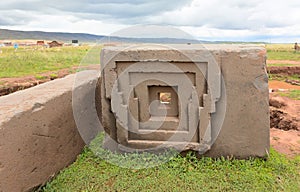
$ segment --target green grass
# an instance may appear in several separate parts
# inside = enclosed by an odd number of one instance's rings
[[[300,157],[293,159],[289,159],[271,149],[270,156],[267,160],[256,158],[252,158],[248,160],[239,160],[231,158],[224,158],[214,159],[206,157],[197,159],[194,153],[189,153],[184,157],[177,155],[172,158],[167,162],[154,167],[138,169],[123,168],[114,164],[122,164],[130,167],[142,163],[146,164],[152,162],[151,160],[161,159],[166,158],[158,155],[144,154],[134,154],[118,155],[98,148],[96,154],[106,158],[116,162],[111,164],[95,155],[90,149],[85,148],[82,154],[78,157],[77,161],[67,168],[60,172],[55,179],[45,185],[40,191],[48,192],[61,191],[70,191],[74,192],[79,191],[300,191]]]
[[[269,77],[269,80],[275,80],[282,81],[291,80],[295,80],[300,81],[300,75],[288,75],[274,74],[268,73]]]
[[[291,90],[287,92],[283,92],[279,93],[281,95],[279,96],[284,96],[292,99],[299,100],[300,100],[300,90]]]
[[[281,67],[287,67],[300,66],[300,64],[293,64],[279,63],[271,63],[273,64],[268,64],[269,68],[270,66]]]
[[[56,71],[62,69],[68,68],[72,71],[71,67],[81,64],[100,64],[100,55],[101,45],[96,48],[92,48],[92,50],[90,46],[80,46],[78,47],[69,47],[36,49],[36,47],[21,47],[15,52],[13,48],[5,47],[0,49],[4,52],[0,56],[0,78],[5,77],[19,77],[29,75],[38,75],[41,73],[51,71]],[[291,60],[300,61],[300,52],[295,52],[293,49],[293,44],[266,44],[268,59],[275,60]],[[269,65],[270,66],[295,66],[293,65],[287,64],[281,62]]]
[[[39,80],[47,79],[47,76],[39,75],[35,75],[35,77],[38,81]]]
[[[56,74],[52,73],[51,75],[50,73],[50,78],[58,78],[58,74]]]
[[[268,44],[266,45],[267,51],[267,56],[269,60],[287,60],[300,61],[300,52],[295,52],[293,44]]]
[[[84,59],[86,55],[89,51],[91,47],[89,46],[81,46],[77,47],[65,47],[55,48],[35,49],[31,47],[21,47],[15,52],[13,48],[1,48],[3,52],[0,56],[0,78],[5,77],[18,77],[28,75],[36,75],[43,72],[52,71],[56,71],[61,69],[70,68],[74,66],[78,66]],[[100,63],[100,51],[101,50],[97,49],[98,55],[96,62],[90,64]],[[88,64],[90,63],[82,62]],[[94,60],[94,56],[92,59]]]

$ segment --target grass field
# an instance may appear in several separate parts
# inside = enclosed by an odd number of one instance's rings
[[[198,159],[193,153],[189,153],[184,157],[177,155],[167,162],[155,167],[140,169],[133,169],[123,168],[108,162],[98,157],[107,157],[111,162],[114,158],[116,163],[120,164],[124,163],[128,166],[135,166],[137,161],[143,165],[151,163],[150,159],[160,159],[160,156],[147,154],[139,155],[135,154],[117,155],[99,148],[93,150],[98,156],[89,149],[87,147],[74,164],[62,171],[59,175],[40,190],[45,192],[64,191],[76,192],[77,191],[141,191],[292,191],[300,191],[300,157],[292,160],[285,157],[279,154],[272,149],[268,160],[253,158],[249,160],[238,160],[230,158],[224,158],[214,159],[206,157]],[[92,144],[92,149],[95,145],[96,144]]]
[[[289,67],[296,66],[300,66],[300,64],[295,64],[281,63],[273,63],[275,64],[271,63],[273,64],[268,64],[269,68],[270,66],[279,67]]]
[[[90,46],[81,46],[79,47],[71,47],[49,48],[41,48],[37,49],[33,47],[21,47],[16,52],[13,48],[7,47],[1,48],[2,52],[0,55],[0,78],[7,77],[19,77],[29,75],[36,75],[43,72],[56,71],[62,69],[70,68],[74,66],[78,66],[84,58],[91,48]],[[100,54],[98,54],[97,62],[100,63]],[[89,64],[95,64],[94,62]]]
[[[288,97],[295,100],[300,100],[300,90],[289,90],[291,91],[280,93],[281,97],[282,96]]]
[[[293,44],[268,44],[266,45],[267,51],[267,55],[269,60],[285,60],[300,61],[300,51],[296,52],[295,52]]]
[[[269,80],[273,80],[284,81],[287,79],[300,81],[300,76],[298,75],[289,75],[273,74],[269,74]]]
[[[56,71],[61,69],[70,68],[74,66],[78,66],[80,63],[89,64],[95,64],[100,63],[100,53],[101,47],[93,48],[89,46],[81,46],[77,47],[46,48],[42,49],[41,47],[37,49],[36,47],[21,47],[15,52],[14,48],[8,47],[1,47],[2,53],[0,56],[0,78],[7,77],[19,77],[27,75],[38,75],[40,73],[51,71]],[[293,49],[293,44],[267,44],[266,46],[268,54],[268,59],[273,60],[289,60],[300,61],[300,52],[295,52]],[[291,65],[281,62],[277,63],[271,65],[273,66],[289,66]],[[88,57],[84,57],[87,55],[88,53]]]

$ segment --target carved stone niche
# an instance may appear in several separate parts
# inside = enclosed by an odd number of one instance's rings
[[[106,147],[112,150],[121,151],[155,151],[168,148],[173,148],[179,151],[194,150],[202,154],[206,153],[210,156],[231,155],[242,156],[264,156],[268,151],[268,134],[265,122],[268,121],[267,103],[263,103],[262,110],[258,110],[258,114],[266,113],[261,117],[252,110],[240,120],[236,117],[242,108],[231,109],[231,102],[246,102],[245,98],[239,99],[239,95],[249,96],[254,92],[241,93],[237,91],[243,91],[245,84],[250,83],[257,85],[260,92],[253,95],[262,101],[266,98],[267,86],[264,78],[266,74],[264,70],[265,57],[258,54],[265,49],[248,47],[246,51],[237,46],[227,47],[205,47],[198,45],[174,45],[170,46],[152,45],[132,45],[128,46],[107,47],[102,50],[101,58],[102,70],[100,113],[100,118],[106,133]],[[238,123],[249,123],[249,116],[264,120],[263,125],[259,126],[259,132],[263,134],[259,139],[263,145],[255,149],[248,143],[252,135],[244,137],[244,133],[236,132],[246,127]],[[242,110],[251,109],[257,104],[251,105],[244,103],[246,107]],[[241,72],[246,69],[252,74],[245,77]],[[239,152],[240,147],[249,146],[245,152]],[[229,61],[227,52],[234,53]],[[246,62],[245,68],[237,68],[236,66],[242,65]],[[258,74],[251,73],[260,67]],[[256,132],[257,128],[252,128],[250,132]],[[252,57],[253,52],[257,57]],[[244,58],[239,57],[243,53]],[[238,138],[232,142],[232,138]],[[233,78],[229,76],[234,73]],[[243,142],[239,136],[243,137]]]

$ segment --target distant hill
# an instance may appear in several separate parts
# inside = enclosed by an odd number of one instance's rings
[[[165,38],[134,38],[116,37],[112,37],[82,33],[73,33],[53,32],[31,31],[20,31],[4,29],[0,29],[0,40],[24,40],[28,39],[33,40],[46,40],[53,41],[51,40],[61,41],[67,43],[71,43],[72,40],[77,40],[81,43],[110,42],[122,42],[135,43],[133,42],[142,43],[140,42],[149,43],[203,43],[206,41],[202,41],[187,39]]]
[[[81,42],[96,42],[97,39],[100,39],[104,37],[104,36],[93,35],[89,34],[79,33],[71,33],[51,32],[31,31],[19,31],[3,29],[0,29],[0,40],[8,40],[6,39],[21,40],[31,39],[38,40],[54,40],[66,42],[71,42],[71,40],[76,39],[80,41]]]

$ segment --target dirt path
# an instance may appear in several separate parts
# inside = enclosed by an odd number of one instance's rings
[[[269,89],[275,90],[284,89],[289,89],[300,90],[300,86],[289,84],[291,83],[287,83],[282,81],[275,80],[271,80],[270,82],[269,80]]]
[[[291,64],[300,65],[300,61],[285,60],[267,60],[267,64],[279,64],[277,63],[286,64]]]

